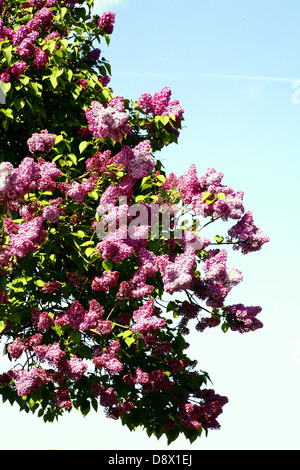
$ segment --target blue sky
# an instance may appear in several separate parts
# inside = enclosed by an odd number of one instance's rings
[[[200,176],[211,166],[224,173],[224,183],[245,192],[245,207],[253,212],[255,221],[272,239],[260,252],[245,256],[230,251],[228,264],[242,271],[245,280],[230,293],[229,302],[263,306],[261,317],[265,328],[252,334],[224,333],[215,329],[202,333],[191,333],[189,356],[197,359],[200,368],[209,372],[215,391],[230,398],[220,418],[221,430],[212,432],[192,445],[182,437],[168,449],[233,449],[299,449],[300,333],[299,288],[298,265],[299,215],[300,105],[293,99],[295,80],[300,80],[300,36],[299,23],[300,5],[298,0],[192,0],[153,0],[149,2],[138,0],[95,0],[95,13],[111,10],[116,12],[116,24],[109,49],[104,43],[100,46],[104,55],[111,62],[113,75],[111,85],[116,94],[136,100],[142,93],[159,91],[165,86],[171,86],[173,99],[178,99],[185,110],[185,121],[178,145],[169,146],[160,156],[168,172],[182,173],[195,162]],[[46,424],[34,417],[19,412],[5,405],[0,412],[2,449],[28,448],[33,449],[167,449],[166,441],[148,438],[141,430],[131,433],[118,422],[108,420],[101,414],[92,413],[85,418],[75,412],[67,415],[57,424]],[[222,223],[216,227],[216,234],[226,233],[227,227]]]

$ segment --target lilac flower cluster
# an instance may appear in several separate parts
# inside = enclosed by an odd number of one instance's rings
[[[118,341],[114,341],[104,349],[99,347],[94,353],[93,363],[96,369],[100,369],[104,368],[112,375],[120,373],[123,369],[123,365],[117,358],[121,351],[121,346]]]
[[[195,430],[202,428],[207,429],[219,429],[220,425],[217,419],[222,412],[223,407],[228,401],[227,397],[224,397],[217,394],[212,390],[204,389],[199,393],[200,403],[198,404],[193,404],[187,401],[181,403],[179,409],[178,416],[183,425],[188,429]]]
[[[262,232],[261,228],[255,225],[253,219],[253,214],[248,210],[243,217],[238,221],[236,225],[231,228],[228,232],[229,236],[233,239],[235,239],[238,241],[234,248],[236,250],[241,249],[242,254],[247,254],[247,253],[260,250],[263,244],[269,242],[269,237]]]
[[[11,254],[18,257],[23,258],[28,254],[36,250],[39,246],[43,244],[48,233],[44,230],[42,218],[37,217],[32,220],[28,222],[23,223],[18,226],[18,232],[15,234],[10,234],[9,237],[12,249]]]
[[[118,97],[116,98],[112,98],[108,104],[104,106],[100,103],[95,101],[91,102],[91,107],[87,109],[85,114],[89,124],[88,128],[93,133],[93,137],[103,139],[110,137],[118,143],[124,136],[130,132],[131,128],[130,124],[126,124],[129,117],[125,111],[124,103],[122,98]]]
[[[71,185],[67,190],[66,194],[73,199],[74,199],[77,204],[82,204],[86,195],[94,189],[97,183],[98,179],[92,176],[88,179],[80,183],[73,181]]]
[[[33,367],[29,370],[17,370],[13,371],[13,377],[15,380],[15,385],[19,396],[24,396],[32,394],[50,381],[49,374],[46,370],[37,367]]]
[[[65,313],[57,315],[55,320],[55,324],[59,326],[69,325],[72,329],[77,330],[86,331],[93,330],[100,331],[102,326],[102,332],[107,330],[108,326],[107,324],[103,324],[102,318],[104,313],[103,309],[95,299],[90,302],[89,311],[85,310],[83,306],[77,301],[74,301]],[[107,327],[103,329],[103,326]]]
[[[226,306],[226,316],[229,326],[232,331],[238,331],[241,333],[249,332],[250,331],[254,331],[263,327],[263,324],[255,317],[260,313],[262,309],[261,307],[246,307],[242,304]]]
[[[158,369],[151,372],[147,372],[143,371],[140,367],[137,367],[133,376],[131,373],[124,375],[123,380],[125,384],[130,386],[137,385],[142,385],[144,391],[148,392],[161,391],[166,391],[170,390],[173,386],[173,382],[168,379],[164,370]]]
[[[156,165],[156,161],[149,153],[151,148],[151,144],[149,140],[144,140],[133,149],[125,145],[123,146],[121,151],[113,158],[111,159],[111,163],[115,163],[117,165],[121,165],[121,168],[128,172],[129,175],[136,179],[142,178],[151,174],[154,169]]]
[[[133,319],[135,323],[131,328],[133,332],[148,333],[149,331],[161,328],[166,324],[166,320],[158,317],[154,315],[154,311],[155,307],[154,304],[154,300],[155,299],[151,298],[137,310],[133,312]]]
[[[19,80],[21,75],[24,74],[25,71],[28,66],[27,62],[22,61],[18,61],[11,66],[7,68],[4,72],[0,74],[0,80],[3,82],[10,82],[12,79],[13,76],[16,80]]]
[[[226,186],[221,183],[223,177],[223,173],[219,172],[212,168],[208,169],[202,177],[198,178],[196,167],[193,163],[188,170],[188,171],[178,178],[178,190],[184,202],[191,205],[195,213],[205,217],[212,216],[215,218],[221,218],[225,221],[229,219],[238,219],[244,214],[243,199],[243,192],[240,191],[236,192],[230,187]]]
[[[116,16],[114,12],[108,11],[103,13],[101,17],[97,16],[95,16],[95,20],[100,28],[107,34],[112,34],[114,29],[115,17]]]
[[[108,409],[107,411],[107,415],[115,419],[119,418],[121,415],[130,411],[134,408],[134,403],[126,401],[125,402],[119,401],[116,394],[116,390],[112,387],[105,389],[104,385],[97,384],[93,384],[93,392],[95,397],[99,397],[99,401],[102,406]]]
[[[39,310],[32,308],[30,314],[32,323],[37,330],[38,332],[42,333],[47,331],[54,326],[54,321],[52,317],[50,316],[48,312],[40,312]]]
[[[40,134],[36,133],[35,133],[29,138],[27,142],[29,149],[31,153],[41,152],[43,153],[47,153],[51,150],[55,143],[56,138],[54,134],[50,134],[47,129],[43,130],[42,130]]]
[[[104,238],[102,242],[97,245],[97,248],[101,253],[103,259],[110,259],[114,262],[118,262],[123,261],[131,256],[136,250],[139,247],[146,245],[149,228],[148,226],[135,227],[135,234],[131,229],[131,234],[129,234],[129,228],[126,226],[122,226]]]
[[[195,251],[190,248],[180,256],[176,258],[174,262],[170,261],[169,256],[167,255],[161,255],[157,261],[160,272],[162,276],[165,291],[168,293],[172,293],[176,291],[179,291],[187,289],[190,287],[194,277],[195,267]]]
[[[170,87],[165,87],[159,92],[153,93],[153,97],[150,93],[145,93],[139,98],[138,102],[137,107],[144,110],[148,113],[154,116],[166,116],[171,115],[175,116],[174,126],[178,127],[182,119],[184,112],[178,100],[170,100],[172,93]]]
[[[105,271],[102,275],[101,277],[96,276],[93,280],[92,285],[92,289],[96,291],[108,292],[110,288],[110,287],[114,287],[116,286],[118,282],[119,276],[120,275],[118,271],[107,272]]]

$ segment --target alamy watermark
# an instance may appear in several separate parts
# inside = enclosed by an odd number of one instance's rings
[[[5,105],[6,103],[6,99],[5,86],[4,82],[0,81],[0,105]]]
[[[118,238],[123,239],[141,240],[150,238],[155,240],[161,238],[167,240],[172,239],[184,241],[186,247],[197,249],[201,249],[202,245],[196,233],[200,227],[200,223],[191,212],[188,206],[181,207],[175,204],[174,205],[153,203],[147,205],[140,203],[133,204],[129,206],[127,203],[127,197],[121,196],[118,201],[118,205],[102,204],[98,207],[97,212],[98,221],[96,232],[99,239],[103,239],[109,235],[117,233]]]

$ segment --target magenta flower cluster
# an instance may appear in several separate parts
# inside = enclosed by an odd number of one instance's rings
[[[95,138],[105,139],[109,137],[118,143],[124,136],[130,132],[131,128],[130,124],[126,124],[129,117],[125,111],[123,99],[124,98],[118,97],[111,99],[107,106],[103,106],[100,102],[94,101],[91,104],[91,108],[86,109],[86,115],[90,130]]]

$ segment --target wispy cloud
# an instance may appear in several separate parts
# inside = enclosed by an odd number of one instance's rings
[[[298,78],[276,77],[269,76],[251,75],[238,75],[222,74],[208,73],[204,73],[203,76],[220,79],[227,79],[245,81],[254,81],[259,82],[257,81],[270,82],[289,83],[293,83]]]

